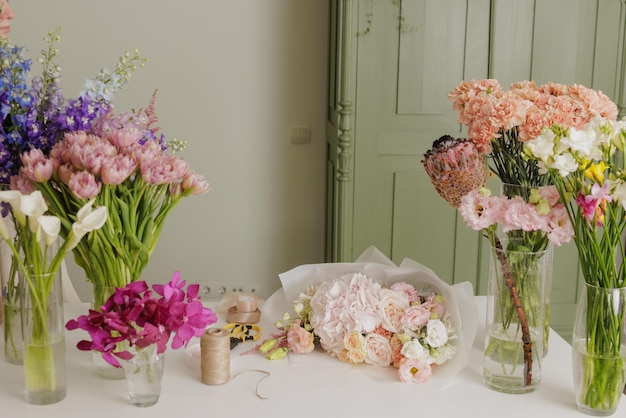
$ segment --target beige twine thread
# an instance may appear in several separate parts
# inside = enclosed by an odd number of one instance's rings
[[[230,373],[230,331],[223,329],[210,328],[202,335],[200,343],[201,353],[201,381],[206,384],[213,385],[218,385],[223,384],[231,380]],[[241,374],[249,372],[257,372],[265,375],[257,381],[255,392],[257,397],[264,400],[269,398],[260,395],[258,390],[261,382],[266,378],[270,376],[269,372],[262,370],[243,370],[231,377],[233,379]]]

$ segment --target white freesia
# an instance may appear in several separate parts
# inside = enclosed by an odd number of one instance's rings
[[[41,229],[44,233],[45,244],[49,246],[55,242],[59,235],[61,228],[61,222],[59,218],[55,216],[43,215],[38,218],[37,220]]]
[[[591,127],[584,130],[579,130],[572,128],[570,128],[568,136],[561,138],[561,144],[567,146],[571,152],[575,153],[580,158],[591,158],[592,154],[596,154],[593,150],[595,143],[596,136],[595,131]]]
[[[549,161],[552,157],[554,153],[554,142],[555,134],[549,129],[544,129],[540,136],[535,139],[526,142],[526,146],[527,150],[535,157],[544,162]]]
[[[450,343],[435,349],[431,351],[431,355],[434,360],[434,364],[440,365],[453,358],[456,352],[456,347]]]
[[[432,347],[436,348],[444,346],[448,340],[448,332],[443,322],[437,319],[433,319],[428,321],[427,326],[427,333],[426,342]]]
[[[613,191],[611,194],[612,198],[620,203],[625,210],[626,208],[626,184],[622,181],[618,181],[620,182],[616,182],[613,186]]]
[[[565,177],[578,169],[578,164],[574,158],[571,154],[567,154],[563,155],[558,155],[554,157],[554,162],[549,167],[558,170],[561,176]]]

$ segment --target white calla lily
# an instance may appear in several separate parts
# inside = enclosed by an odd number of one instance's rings
[[[44,233],[44,237],[46,245],[50,245],[54,243],[58,237],[60,233],[61,227],[61,222],[59,218],[55,216],[43,215],[38,218],[39,225]]]
[[[5,217],[1,216],[0,217],[0,237],[6,240],[10,240],[11,238],[9,235],[9,230],[5,220]]]
[[[20,205],[20,201],[23,195],[20,191],[14,190],[2,190],[0,193],[0,202],[5,202],[11,205],[12,211],[16,219],[20,225],[25,225],[25,215],[21,212]]]
[[[93,210],[92,207],[94,200],[91,200],[77,212],[77,221],[72,226],[72,233],[68,241],[68,249],[74,248],[82,238],[86,234],[102,227],[106,221],[108,216],[108,212],[106,206],[101,206]]]
[[[37,190],[27,195],[22,195],[20,202],[19,209],[29,220],[29,225],[33,233],[37,232],[39,227],[38,218],[44,214],[48,209],[47,205],[41,191]]]

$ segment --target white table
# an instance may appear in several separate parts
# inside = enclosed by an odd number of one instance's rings
[[[137,408],[128,403],[125,382],[103,380],[92,373],[91,353],[77,351],[75,342],[82,337],[81,331],[69,332],[67,339],[67,397],[59,403],[43,406],[30,405],[24,401],[22,368],[0,360],[0,408],[2,417],[21,418],[149,417],[153,418],[200,417],[233,417],[244,418],[289,416],[300,418],[325,416],[330,417],[373,417],[406,416],[461,417],[468,416],[520,418],[552,416],[559,417],[582,417],[575,404],[570,361],[570,345],[552,330],[550,337],[549,352],[544,360],[541,387],[530,394],[514,395],[493,392],[482,383],[481,373],[484,327],[480,327],[471,354],[471,366],[462,371],[447,387],[437,391],[426,391],[418,385],[400,383],[391,368],[385,378],[376,380],[362,370],[365,366],[349,366],[331,358],[317,367],[296,367],[286,360],[270,361],[259,355],[242,356],[238,353],[253,347],[252,341],[237,347],[231,357],[231,377],[241,370],[262,369],[272,374],[260,383],[259,392],[266,400],[256,398],[255,389],[262,374],[243,373],[222,386],[211,386],[201,383],[199,370],[194,370],[185,364],[185,349],[167,351],[161,398],[157,404],[148,408]],[[66,305],[67,318],[86,313],[87,305]],[[615,417],[626,417],[626,397],[623,398]],[[480,319],[484,318],[484,297],[476,297]]]

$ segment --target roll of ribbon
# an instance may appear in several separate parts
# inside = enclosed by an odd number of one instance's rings
[[[227,317],[227,321],[232,323],[253,324],[260,322],[261,313],[258,307],[257,298],[251,295],[241,295],[237,297],[235,304],[228,309]]]
[[[200,365],[201,367],[201,381],[206,384],[213,385],[218,385],[226,383],[230,380],[230,334],[229,330],[218,328],[210,328],[202,335],[200,343],[201,359]]]
[[[248,313],[253,312],[257,309],[257,303],[255,298],[251,296],[245,295],[241,295],[243,296],[239,296],[236,302],[236,307],[237,311],[244,313]]]

